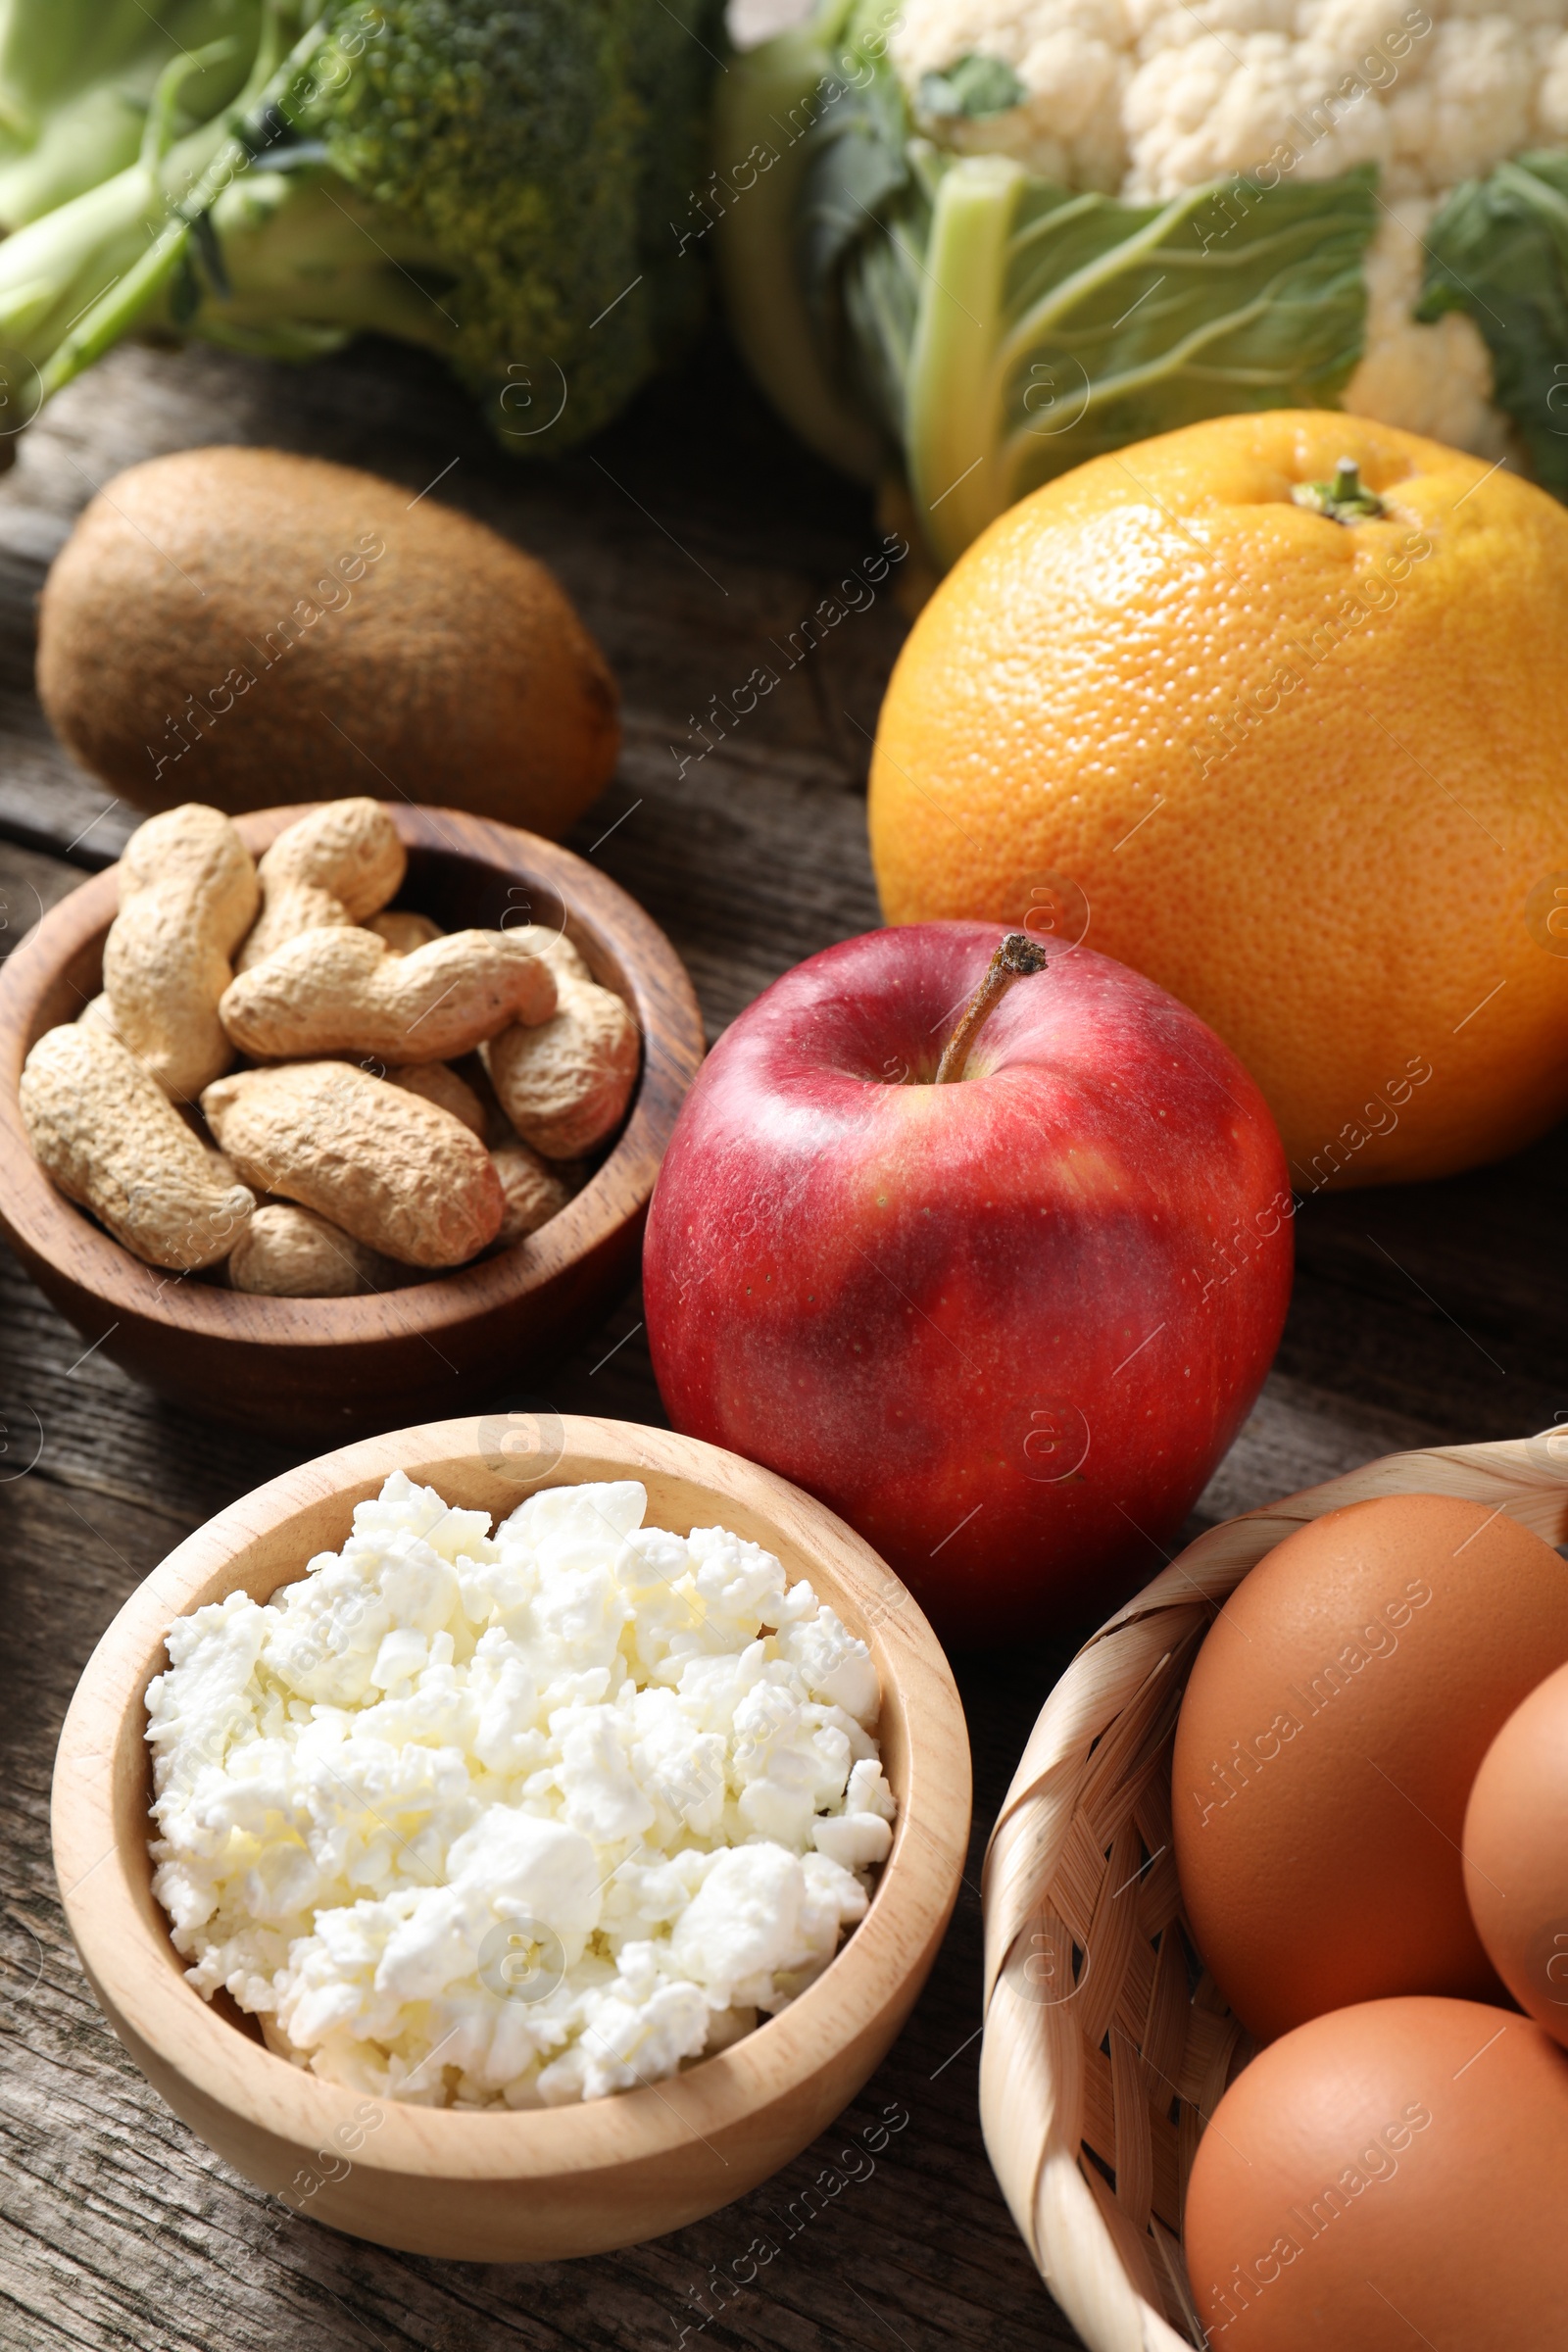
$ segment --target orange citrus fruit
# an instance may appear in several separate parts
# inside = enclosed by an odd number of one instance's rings
[[[1504,1153],[1541,1132],[1568,1109],[1568,512],[1531,484],[1445,446],[1337,412],[1280,412],[1216,418],[1089,462],[1014,506],[971,546],[920,614],[890,681],[871,769],[872,855],[888,921],[983,916],[1088,943],[1139,968],[1200,1012],[1248,1063],[1276,1113],[1300,1190],[1444,1174]]]

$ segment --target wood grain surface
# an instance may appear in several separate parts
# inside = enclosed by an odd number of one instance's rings
[[[1076,1638],[957,1665],[977,1770],[972,1854],[949,1936],[910,2025],[837,2127],[767,2185],[703,2223],[638,2249],[578,2263],[495,2269],[391,2255],[340,2237],[251,2190],[193,2138],[137,2074],[99,2015],[64,1930],[48,1860],[47,1803],[54,1745],[80,1666],[132,1586],[204,1518],[311,1450],[218,1428],[160,1404],[84,1346],[8,1259],[0,1259],[0,1565],[7,1614],[0,1655],[0,1718],[11,1794],[0,1821],[0,2333],[6,2352],[476,2352],[712,2344],[758,2352],[915,2352],[946,2344],[1018,2352],[1076,2340],[1038,2279],[984,2158],[976,2099],[981,1967],[978,1854],[1042,1700]],[[120,352],[47,410],[0,492],[0,948],[122,842],[135,820],[53,745],[30,691],[32,599],[74,514],[116,469],[157,451],[218,440],[270,442],[373,467],[406,484],[479,514],[556,565],[609,654],[625,692],[626,749],[615,782],[569,842],[630,891],[669,935],[695,978],[710,1037],[791,962],[878,919],[865,850],[862,790],[867,737],[904,624],[886,586],[792,668],[783,649],[821,597],[882,543],[870,506],[792,447],[715,339],[592,448],[545,472],[501,458],[433,362],[373,345],[301,372],[212,353]],[[1194,1518],[1195,1528],[1412,1444],[1517,1436],[1568,1413],[1568,1256],[1562,1245],[1568,1153],[1561,1132],[1507,1166],[1439,1185],[1305,1202],[1297,1220],[1298,1283],[1275,1375]],[[632,1296],[547,1381],[554,1407],[662,1422]],[[781,673],[779,689],[699,760],[693,724],[765,661]]]

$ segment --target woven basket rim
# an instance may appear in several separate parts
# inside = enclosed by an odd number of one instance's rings
[[[985,1936],[985,2018],[979,2079],[986,2148],[1020,2233],[1052,2292],[1092,2352],[1188,2352],[1206,2341],[1182,2263],[1178,2199],[1205,2111],[1247,2051],[1241,2030],[1204,1974],[1191,1986],[1191,1960],[1202,1961],[1182,1914],[1168,1843],[1168,1772],[1160,1779],[1188,1671],[1212,1616],[1250,1568],[1296,1528],[1346,1504],[1399,1493],[1437,1494],[1492,1504],[1556,1544],[1568,1538],[1568,1427],[1525,1439],[1413,1449],[1389,1455],[1206,1529],[1085,1642],[1045,1699],[988,1842],[982,1885]],[[1145,1830],[1163,1819],[1167,1845],[1156,1854]],[[1162,2124],[1155,2102],[1168,2091],[1177,2115]]]

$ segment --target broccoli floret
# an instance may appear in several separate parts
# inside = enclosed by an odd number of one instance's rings
[[[432,347],[488,399],[499,433],[519,451],[564,447],[597,429],[683,342],[701,314],[703,279],[667,228],[706,155],[708,91],[714,67],[720,0],[209,0],[166,21],[164,55],[125,26],[150,21],[133,0],[74,0],[66,15],[91,15],[103,63],[48,117],[56,0],[15,0],[0,64],[35,20],[32,162],[110,91],[136,132],[131,161],[124,127],[103,151],[119,168],[0,243],[0,362],[15,416],[28,411],[127,332],[163,331],[288,358],[306,358],[368,329]]]
[[[535,0],[527,8],[471,5],[471,0],[407,0],[387,10],[387,36],[368,43],[340,94],[311,111],[336,172],[436,254],[458,258],[447,308],[458,321],[441,345],[476,388],[512,381],[511,423],[537,423],[554,395],[543,373],[564,371],[570,438],[611,416],[695,323],[702,290],[698,270],[670,268],[671,240],[657,202],[666,144],[688,187],[706,160],[702,105],[712,64],[698,38],[711,10],[687,5],[688,29],[657,0]],[[525,372],[534,374],[532,410],[521,401]]]

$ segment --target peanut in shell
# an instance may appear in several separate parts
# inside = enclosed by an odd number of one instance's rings
[[[318,928],[287,942],[266,960],[237,975],[221,997],[221,1020],[233,1044],[256,1058],[293,1058],[347,1053],[397,1065],[452,1059],[514,1021],[531,1024],[548,1019],[556,1004],[556,986],[549,965],[510,933],[473,929],[452,934],[403,956],[392,955],[385,940],[368,930]]]
[[[422,913],[405,909],[396,909],[372,914],[362,925],[386,941],[391,954],[398,956],[405,955],[446,935],[438,924]]]
[[[471,1086],[445,1061],[405,1065],[388,1071],[388,1082],[418,1096],[450,1113],[482,1140],[486,1140],[488,1121],[486,1109]]]
[[[229,1255],[256,1207],[252,1191],[242,1182],[225,1181],[204,1146],[142,1062],[99,1023],[75,1021],[46,1032],[30,1051],[19,1084],[22,1113],[33,1152],[60,1191],[92,1213],[123,1247],[146,1264],[177,1272],[193,1272]]]
[[[641,1040],[635,1021],[624,1002],[597,984],[558,976],[558,1004],[554,1016],[536,1027],[510,1026],[483,1046],[483,1058],[502,1106],[521,1139],[550,1159],[575,1159],[603,1143],[623,1119],[639,1071]]]
[[[491,1155],[506,1197],[506,1210],[496,1238],[499,1246],[508,1247],[540,1229],[564,1208],[580,1185],[580,1171],[569,1172],[576,1181],[567,1181],[567,1171],[552,1167],[525,1144],[514,1142],[497,1147]]]
[[[228,1261],[226,1272],[232,1289],[250,1295],[296,1298],[330,1298],[356,1296],[386,1288],[386,1270],[375,1250],[314,1211],[293,1203],[270,1202],[258,1207]]]
[[[219,1004],[231,979],[230,957],[255,916],[260,892],[253,860],[229,819],[212,808],[188,803],[148,820],[129,838],[120,863],[120,906],[104,946],[103,982],[117,1033],[169,1096],[189,1102],[233,1060],[232,1049],[219,1014]]]
[[[305,1061],[232,1073],[206,1089],[201,1105],[218,1142],[252,1186],[307,1207],[389,1258],[427,1269],[461,1265],[495,1239],[506,1211],[505,1193],[485,1147],[455,1117],[425,1100],[341,1061]]]
[[[262,909],[234,960],[240,972],[267,958],[289,939],[313,928],[357,925],[378,912],[401,887],[407,868],[407,853],[388,812],[377,801],[362,796],[330,802],[285,829],[263,855],[257,869],[262,896]]]

